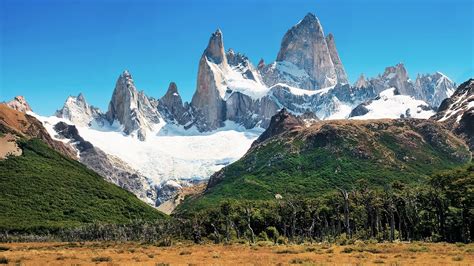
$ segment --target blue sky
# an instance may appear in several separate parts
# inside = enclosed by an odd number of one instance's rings
[[[283,34],[309,12],[315,13],[322,23],[325,33],[333,32],[340,56],[351,81],[355,81],[361,72],[371,77],[383,72],[385,67],[400,62],[404,62],[413,80],[417,73],[429,73],[440,70],[459,83],[474,75],[474,12],[472,0],[317,0],[310,1],[288,0],[237,1],[223,0],[186,1],[182,0],[114,0],[0,0],[0,101],[7,100],[16,95],[24,95],[38,114],[51,114],[62,105],[67,96],[83,92],[90,103],[106,110],[118,75],[125,69],[130,69],[138,88],[157,98],[164,94],[170,81],[176,82],[184,100],[190,100],[195,89],[198,61],[207,44],[210,34],[217,28],[222,28],[225,47],[244,53],[256,64],[261,57],[267,62],[275,60]]]

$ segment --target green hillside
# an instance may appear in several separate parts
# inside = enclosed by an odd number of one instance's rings
[[[228,199],[265,200],[274,199],[276,195],[314,198],[334,190],[338,187],[349,189],[354,188],[362,180],[374,187],[382,187],[396,180],[407,184],[424,182],[428,176],[438,171],[464,165],[471,160],[471,155],[465,144],[435,122],[415,119],[395,120],[349,121],[324,121],[318,122],[309,127],[300,124],[295,126],[295,118],[287,115],[274,120],[279,123],[271,125],[258,141],[243,158],[212,176],[206,190],[203,194],[187,198],[180,210],[194,210],[216,205]],[[294,126],[289,129],[284,125],[285,121]],[[277,132],[273,135],[266,132]]]
[[[96,222],[125,224],[133,220],[154,220],[166,217],[165,215],[142,202],[131,193],[105,181],[101,177],[78,162],[67,158],[49,147],[37,138],[28,140],[20,140],[19,144],[23,151],[23,155],[16,157],[10,157],[5,160],[0,160],[0,230],[37,231],[44,229],[54,229],[77,226],[86,223]]]

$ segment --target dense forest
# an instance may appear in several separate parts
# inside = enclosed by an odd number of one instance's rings
[[[133,220],[126,224],[91,223],[79,227],[59,229],[47,231],[43,228],[40,235],[33,230],[27,233],[3,230],[0,234],[0,241],[50,240],[75,241],[100,240],[141,241],[167,246],[178,240],[191,240],[196,243],[211,242],[218,243],[236,241],[244,242],[271,241],[275,243],[301,243],[307,241],[324,241],[342,244],[357,240],[384,241],[411,241],[420,240],[424,241],[471,242],[474,238],[474,164],[470,166],[440,173],[433,176],[424,184],[413,186],[395,182],[382,189],[371,188],[367,183],[361,181],[352,189],[334,188],[333,192],[322,195],[315,195],[314,198],[278,197],[273,200],[259,201],[226,201],[217,207],[196,212],[188,210],[174,215],[169,219],[159,219],[153,222]]]

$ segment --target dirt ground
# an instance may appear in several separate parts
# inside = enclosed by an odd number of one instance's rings
[[[0,159],[4,159],[8,156],[12,155],[13,156],[18,156],[22,154],[22,150],[20,149],[16,143],[16,137],[12,135],[8,133],[9,134],[3,135],[5,136],[0,136]]]
[[[262,242],[255,245],[236,244],[224,245],[197,245],[177,243],[170,247],[158,247],[151,245],[136,243],[106,243],[102,242],[88,243],[0,243],[0,263],[7,263],[11,265],[162,265],[286,265],[294,264],[313,265],[447,265],[474,265],[474,245],[435,243],[437,244],[419,243],[369,244],[359,243],[352,245],[341,246],[325,244],[315,244],[279,246],[274,246],[267,242]]]

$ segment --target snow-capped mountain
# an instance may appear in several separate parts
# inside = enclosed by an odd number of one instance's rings
[[[417,98],[421,99],[428,103],[432,107],[437,109],[440,105],[443,100],[450,97],[454,93],[456,86],[454,82],[450,80],[447,76],[440,72],[437,72],[433,74],[418,75],[414,84],[415,91],[419,94]]]
[[[157,109],[157,102],[151,100],[145,95],[143,91],[138,91],[135,86],[131,75],[126,69],[118,79],[106,115],[107,120],[112,124],[119,123],[123,128],[123,133],[131,135],[136,135],[141,140],[145,140],[148,131],[152,131],[156,124],[159,124],[162,119],[160,114]]]
[[[444,124],[455,133],[467,141],[471,151],[474,151],[474,79],[470,79],[459,86],[450,98],[445,99],[440,106],[438,110],[438,113],[431,118]]]
[[[390,88],[380,93],[378,97],[374,99],[361,104],[352,110],[349,116],[352,119],[368,119],[391,118],[420,118],[427,119],[436,113],[423,101],[415,99],[411,96],[399,94],[396,88]]]
[[[93,121],[100,118],[103,115],[99,109],[88,104],[83,94],[81,92],[77,97],[73,96],[69,96],[66,100],[65,104],[61,109],[56,112],[56,117],[61,117],[66,119],[77,125],[83,126],[87,126]]]
[[[196,90],[190,102],[184,102],[175,83],[171,82],[164,96],[155,99],[138,90],[130,73],[126,70],[118,77],[107,112],[103,112],[89,105],[82,94],[67,99],[63,108],[56,113],[56,117],[39,117],[53,136],[74,146],[81,161],[92,169],[106,176],[108,180],[129,189],[141,198],[158,205],[171,198],[180,188],[205,179],[225,165],[239,159],[269,124],[273,116],[284,107],[289,113],[313,119],[343,119],[351,117],[355,119],[415,117],[426,118],[431,116],[440,101],[453,94],[454,83],[442,74],[422,75],[412,82],[403,64],[387,67],[383,73],[373,78],[360,77],[354,85],[350,85],[332,34],[325,35],[321,23],[313,14],[308,14],[285,34],[275,61],[267,64],[262,59],[256,68],[245,55],[230,49],[225,52],[223,33],[219,29],[211,34],[209,41],[199,61]],[[90,155],[84,151],[82,145],[94,147]],[[73,125],[78,132],[69,137],[63,130],[74,131]]]

